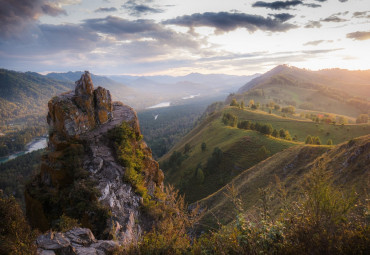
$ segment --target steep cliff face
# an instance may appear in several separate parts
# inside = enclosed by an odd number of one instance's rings
[[[75,91],[61,95],[50,100],[48,105],[49,111],[47,118],[50,129],[49,134],[49,141],[47,153],[43,156],[40,174],[28,185],[25,193],[27,210],[27,215],[32,225],[43,231],[51,228],[60,229],[63,224],[77,220],[80,226],[90,228],[99,239],[116,238],[122,243],[134,242],[138,239],[143,230],[150,228],[153,223],[147,215],[142,210],[147,200],[156,201],[156,193],[162,189],[163,183],[163,173],[159,168],[157,162],[152,159],[151,151],[142,139],[138,121],[135,111],[130,107],[118,102],[112,102],[110,92],[100,86],[95,90],[89,73],[85,72],[76,84]]]

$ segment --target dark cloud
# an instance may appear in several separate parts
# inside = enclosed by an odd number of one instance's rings
[[[311,45],[316,46],[326,41],[324,40],[318,40],[314,41],[310,41],[304,44],[304,46],[306,46]]]
[[[163,24],[169,24],[190,27],[190,28],[203,26],[216,28],[216,31],[221,32],[228,32],[234,30],[238,28],[244,28],[251,32],[258,30],[277,32],[286,31],[290,29],[295,28],[297,26],[284,22],[278,18],[266,18],[262,16],[239,13],[220,12],[216,13],[210,12],[205,13],[198,13],[190,15],[186,15],[164,21]],[[286,18],[288,17],[284,14]]]
[[[322,26],[320,22],[318,21],[310,21],[303,27],[308,28],[320,28]]]
[[[339,2],[343,2],[341,3],[346,2],[349,0],[339,0]]]
[[[101,7],[97,9],[96,8],[95,12],[113,12],[118,10],[114,7],[107,8]]]
[[[302,4],[305,6],[312,8],[317,8],[321,7],[321,5],[312,3],[313,4]]]
[[[144,15],[150,13],[160,13],[164,12],[164,10],[159,8],[154,8],[144,3],[147,2],[153,2],[151,1],[140,1],[130,0],[121,6],[125,9],[128,10],[131,15],[135,16],[139,16]]]
[[[335,16],[334,14],[324,19],[321,19],[321,21],[326,22],[344,22],[349,20],[343,19],[341,18],[336,15]]]
[[[345,36],[348,38],[356,40],[369,40],[370,38],[370,31],[359,31],[355,32],[349,33]]]
[[[22,32],[34,25],[40,16],[45,15],[55,16],[67,13],[56,4],[59,1],[49,2],[46,0],[0,0],[0,28],[0,37],[5,38],[11,38],[19,36]]]
[[[132,21],[113,16],[108,16],[104,18],[94,19],[90,19],[84,20],[84,26],[96,31],[108,34],[119,35],[127,35],[152,31],[156,31],[160,30],[160,25],[150,20],[146,20],[142,19]]]
[[[287,1],[278,1],[270,2],[258,1],[253,4],[252,7],[262,7],[271,9],[276,10],[285,9],[289,9],[292,7],[303,4],[303,2],[299,0],[293,0],[289,1],[289,0]]]
[[[134,21],[112,16],[107,16],[109,17],[98,19],[92,19],[84,20],[83,26],[88,29],[105,34],[108,34],[116,37],[120,39],[131,40],[139,40],[143,38],[149,38],[155,42],[159,42],[163,45],[170,45],[171,47],[186,48],[192,48],[197,49],[202,41],[193,39],[186,34],[179,33],[167,28],[161,24],[156,23],[152,20],[139,19]]]
[[[268,14],[271,16],[275,17],[275,18],[280,20],[282,22],[288,21],[290,19],[294,17],[295,17],[295,16],[288,13],[281,13],[279,14]]]

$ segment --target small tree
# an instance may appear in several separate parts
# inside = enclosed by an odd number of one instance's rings
[[[249,107],[252,107],[254,104],[254,100],[252,98],[249,102]]]
[[[283,128],[279,130],[279,135],[281,138],[285,138],[286,134],[285,130]]]
[[[240,103],[240,108],[242,109],[246,108],[245,107],[243,99]]]
[[[186,154],[190,152],[191,151],[191,147],[189,143],[186,143],[184,149],[184,154]]]
[[[321,145],[321,141],[319,137],[318,136],[314,138],[314,144],[319,145]]]
[[[313,144],[313,140],[311,136],[309,135],[308,135],[305,141],[305,144]]]
[[[207,148],[207,147],[205,142],[204,141],[201,145],[201,148],[202,152],[205,152]]]
[[[272,136],[277,137],[279,137],[279,133],[275,128],[272,133]]]
[[[231,104],[230,102],[230,106],[234,106],[239,107],[239,105],[236,100],[237,99],[232,99]]]
[[[288,130],[286,130],[285,133],[285,139],[291,141],[292,139],[292,138]]]
[[[271,124],[269,123],[264,125],[260,128],[260,132],[264,134],[268,135],[272,134],[273,130],[273,128]]]
[[[333,145],[333,143],[331,139],[328,139],[327,141],[327,145]]]
[[[198,184],[203,184],[204,180],[204,174],[202,169],[200,168],[199,167],[196,171],[196,179]]]
[[[256,156],[260,159],[258,160],[262,160],[266,158],[267,158],[267,157],[270,153],[271,152],[267,150],[265,146],[262,146],[258,151],[258,156]]]

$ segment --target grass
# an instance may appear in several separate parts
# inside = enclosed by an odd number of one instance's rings
[[[299,142],[304,142],[307,136],[307,135],[318,136],[323,144],[326,144],[327,140],[332,138],[333,144],[338,144],[356,137],[362,136],[370,133],[370,125],[366,124],[359,125],[355,124],[343,125],[319,124],[309,120],[300,120],[281,117],[274,114],[269,114],[263,111],[243,110],[233,107],[227,107],[224,112],[229,112],[239,117],[239,120],[249,120],[253,122],[269,123],[277,130],[283,128],[289,131],[292,137],[297,136]]]
[[[218,112],[217,116],[212,116],[198,127],[186,136],[181,143],[177,146],[159,162],[163,164],[175,150],[183,152],[185,144],[190,144],[191,150],[186,156],[179,168],[164,169],[167,183],[171,183],[181,190],[186,195],[187,201],[193,202],[202,198],[210,194],[223,186],[242,171],[256,164],[267,157],[292,146],[297,145],[297,143],[263,135],[256,131],[239,129],[226,126],[221,122],[221,116]],[[212,156],[213,150],[217,147],[223,151],[223,158],[221,163],[214,169],[207,169],[204,183],[198,184],[191,179],[195,174],[197,166],[200,162],[203,170],[206,168],[208,159]],[[270,153],[264,156],[259,155],[259,150],[263,145]],[[201,145],[204,141],[207,147],[206,151],[201,151]]]
[[[325,146],[295,146],[278,153],[254,166],[244,171],[233,179],[228,185],[198,202],[202,207],[207,208],[206,212],[201,222],[204,229],[216,228],[218,223],[227,224],[231,222],[235,219],[235,207],[230,198],[230,187],[232,186],[233,190],[237,197],[243,201],[243,206],[245,211],[255,215],[255,207],[260,201],[259,189],[265,189],[269,187],[276,187],[276,177],[278,177],[282,185],[288,193],[288,203],[295,201],[296,196],[304,184],[303,181],[305,176],[311,172],[316,166],[320,166],[324,169],[332,174],[331,181],[338,187],[345,191],[356,191],[361,199],[366,199],[366,191],[369,187],[370,159],[368,156],[370,152],[370,135],[366,135],[349,141],[333,147]],[[271,204],[269,208],[273,211],[274,207],[278,207],[280,204]]]
[[[258,110],[244,110],[234,107],[226,107],[222,111],[214,113],[202,122],[179,142],[170,152],[160,159],[161,168],[164,170],[166,178],[165,181],[173,185],[180,190],[181,193],[185,194],[188,202],[194,202],[203,198],[211,194],[221,188],[243,171],[257,164],[266,158],[293,146],[299,145],[304,146],[307,135],[318,136],[323,144],[326,144],[327,140],[331,139],[334,145],[370,133],[370,125],[346,125],[318,124],[309,120],[301,120],[288,117],[283,117]],[[282,128],[288,130],[292,137],[296,136],[298,141],[289,141],[264,135],[256,131],[240,129],[224,125],[221,120],[222,116],[226,112],[231,113],[237,116],[239,120],[249,120],[253,122],[270,123],[274,128],[278,130]],[[218,164],[211,167],[207,167],[207,163],[216,147],[218,147],[223,153],[222,160]],[[182,153],[181,166],[169,167],[166,164],[174,151]],[[198,183],[195,177],[197,173],[199,166],[204,173],[204,182]],[[270,152],[266,155],[260,155],[262,145]],[[207,151],[201,151],[201,143],[206,143]],[[190,151],[185,154],[185,144],[190,145]]]

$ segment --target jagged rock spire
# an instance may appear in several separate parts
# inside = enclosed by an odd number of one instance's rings
[[[93,84],[89,71],[85,71],[79,80],[74,83],[76,84],[75,91],[75,95],[78,96],[87,95],[92,96],[93,94],[94,88]]]
[[[52,137],[54,133],[60,137],[64,137],[65,139],[74,138],[79,135],[93,129],[97,126],[103,124],[112,119],[113,115],[112,116],[113,107],[110,92],[104,88],[100,87],[94,90],[94,86],[89,72],[85,71],[76,83],[75,91],[56,97],[49,101],[48,105],[49,109],[48,118],[48,122],[53,132],[49,135]]]

